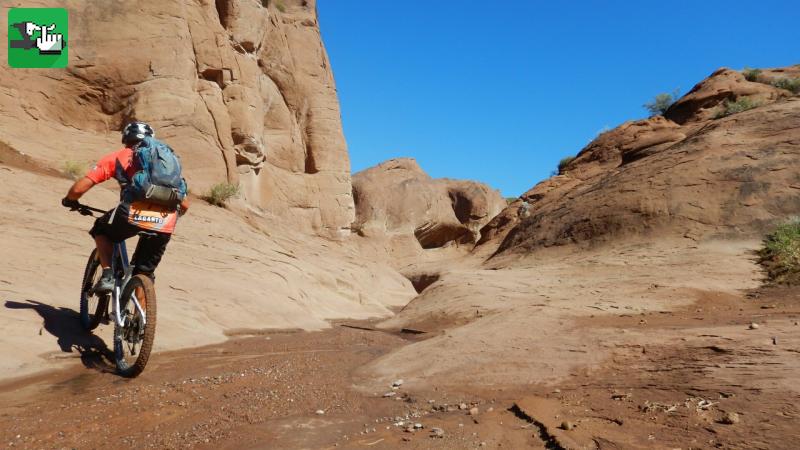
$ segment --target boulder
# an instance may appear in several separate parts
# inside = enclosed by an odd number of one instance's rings
[[[420,246],[425,249],[441,247],[451,242],[462,243],[473,243],[478,241],[480,228],[502,209],[505,203],[500,193],[481,183],[461,180],[433,179],[422,170],[413,158],[400,158],[390,160],[355,174],[353,178],[353,190],[356,206],[356,218],[352,228],[362,236],[413,236]]]

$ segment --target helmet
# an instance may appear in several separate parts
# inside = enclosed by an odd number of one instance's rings
[[[147,136],[154,137],[154,131],[151,126],[143,122],[131,122],[125,126],[122,132],[122,143],[126,145],[133,145],[137,144]]]

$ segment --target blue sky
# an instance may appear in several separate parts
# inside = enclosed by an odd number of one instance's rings
[[[766,67],[800,64],[798,6],[795,1],[570,2],[421,1],[319,0],[320,24],[337,83],[345,131],[354,173],[392,157],[413,156],[431,176],[480,180],[500,190],[506,196],[518,196],[549,175],[562,157],[575,154],[603,129],[647,115],[641,105],[660,92],[685,91],[719,67]]]

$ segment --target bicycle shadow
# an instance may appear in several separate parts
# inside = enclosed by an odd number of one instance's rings
[[[9,300],[5,301],[5,307],[9,309],[31,309],[37,312],[43,320],[44,329],[56,338],[61,351],[65,353],[72,353],[76,350],[80,355],[81,361],[85,367],[104,372],[114,372],[114,353],[99,336],[85,330],[81,325],[79,313],[70,308],[62,307],[58,308],[38,301],[27,299],[27,303]]]

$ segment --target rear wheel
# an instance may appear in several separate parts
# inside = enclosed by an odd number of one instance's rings
[[[120,299],[120,314],[122,318],[123,325],[121,326],[115,322],[114,345],[116,364],[119,374],[126,377],[136,377],[143,371],[148,361],[154,340],[156,323],[156,295],[152,280],[144,275],[135,275],[127,283]],[[134,299],[138,300],[141,310],[137,308]]]
[[[92,289],[102,275],[102,269],[98,257],[96,248],[91,254],[86,265],[81,288],[80,305],[80,316],[82,325],[85,329],[90,331],[95,329],[106,314],[108,305],[109,294],[97,295],[92,293]]]

